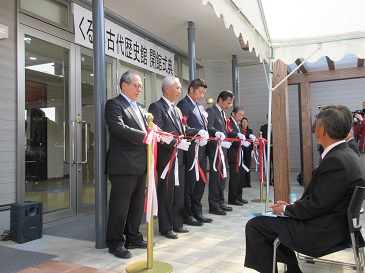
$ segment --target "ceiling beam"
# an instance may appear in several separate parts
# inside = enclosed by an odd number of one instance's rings
[[[309,69],[307,65],[305,64],[304,64],[300,67],[299,68],[302,73],[308,73]],[[298,67],[302,62],[301,59],[298,58],[295,62]]]
[[[347,68],[332,70],[313,72],[293,74],[288,78],[288,85],[299,84],[299,83],[310,82],[310,83],[319,82],[331,81],[340,80],[360,78],[365,78],[365,66],[360,67]]]
[[[335,70],[335,66],[333,61],[328,57],[326,55],[326,59],[328,66],[329,70]]]
[[[364,66],[364,59],[360,59],[359,57],[357,64],[358,67],[360,67]]]

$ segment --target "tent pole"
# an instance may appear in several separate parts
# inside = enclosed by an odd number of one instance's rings
[[[273,70],[273,60],[271,57],[269,60],[269,67],[270,71],[269,76],[268,100],[268,119],[267,140],[267,146],[266,167],[266,194],[265,211],[268,211],[269,201],[269,189],[270,181],[267,180],[270,179],[271,166],[270,165],[271,148],[270,150],[271,142],[271,132],[272,124],[271,126],[272,113],[271,115],[272,109],[272,95],[273,89],[271,88],[272,86]]]

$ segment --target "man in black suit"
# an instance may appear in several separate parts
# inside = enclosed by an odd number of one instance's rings
[[[242,143],[246,138],[241,132],[241,126],[240,122],[244,116],[244,108],[240,106],[234,106],[229,120],[229,124],[227,127],[228,133],[228,137],[233,138],[238,138],[242,141],[234,141],[231,146],[228,150],[228,163],[230,168],[229,170],[230,176],[229,183],[228,204],[240,206],[249,202],[242,198],[242,193],[240,169],[242,162],[239,161],[242,160],[242,155],[241,157],[243,147]],[[251,145],[246,140],[245,145]],[[240,149],[240,151],[237,150]]]
[[[241,170],[241,187],[244,188],[250,188],[252,187],[251,182],[250,171],[249,171],[252,159],[253,145],[253,144],[247,147],[243,147],[243,162],[245,166],[246,166],[248,170],[244,169],[241,165],[240,172]],[[242,130],[242,134],[244,134],[246,138],[246,139],[250,139],[254,141],[256,140],[256,138],[253,134],[253,130],[248,126],[249,123],[247,118],[245,116],[241,121]]]
[[[358,144],[355,138],[354,137],[354,130],[352,126],[351,129],[347,137],[346,136],[346,140],[347,142],[349,147],[360,157],[360,153]]]
[[[229,149],[232,143],[224,141],[227,135],[225,110],[227,110],[233,103],[234,96],[232,91],[222,91],[217,98],[217,103],[207,109],[208,117],[208,131],[211,137],[215,137],[219,140],[210,140],[207,147],[210,167],[209,180],[209,193],[208,197],[209,207],[209,212],[218,215],[226,215],[226,211],[233,211],[232,207],[228,207],[224,202],[224,192],[226,181],[225,166],[225,162],[227,154],[227,149]],[[221,145],[221,151],[217,151],[218,141]]]
[[[194,140],[186,155],[186,167],[184,203],[183,215],[184,217],[184,223],[193,226],[200,226],[204,223],[209,223],[213,221],[211,218],[206,218],[203,214],[201,201],[204,193],[205,183],[201,173],[202,172],[204,177],[206,177],[207,159],[205,150],[207,141],[209,137],[207,130],[207,124],[206,113],[203,107],[199,102],[204,96],[208,87],[205,81],[201,79],[194,79],[190,84],[188,88],[188,93],[177,105],[185,118],[187,127],[194,128],[186,133],[190,136],[198,135],[204,138],[198,142]],[[198,162],[196,162],[196,146],[199,145],[197,152],[198,152]],[[201,169],[199,173],[199,165]],[[193,164],[196,165],[192,167]]]
[[[350,242],[347,219],[347,209],[355,187],[360,186],[365,186],[365,170],[360,159],[348,146],[345,140],[352,123],[352,114],[346,106],[330,106],[322,107],[317,116],[315,135],[317,142],[323,146],[322,160],[314,172],[310,183],[301,198],[292,204],[288,204],[283,201],[279,201],[275,204],[270,206],[273,214],[287,216],[289,217],[257,217],[248,221],[246,225],[246,251],[245,266],[252,268],[260,272],[272,273],[273,242],[276,238],[280,238],[281,244],[277,249],[279,261],[288,264],[288,273],[301,273],[294,251],[316,257],[321,256],[328,250],[338,244],[345,242]]]
[[[274,184],[274,172],[273,155],[273,141],[272,132],[271,130],[271,135],[270,152],[270,173],[268,178],[267,176],[267,179],[272,187]],[[262,138],[266,139],[267,141],[268,133],[268,122],[260,127],[260,132],[262,132]],[[266,146],[266,156],[268,150]],[[268,119],[268,114],[266,116]]]
[[[143,87],[141,79],[136,72],[128,71],[121,76],[120,85],[121,92],[119,96],[108,100],[105,107],[105,119],[110,134],[109,139],[109,147],[106,162],[106,172],[109,176],[111,183],[111,188],[109,204],[109,210],[107,226],[106,242],[110,253],[119,258],[131,258],[131,253],[125,248],[146,248],[147,244],[139,230],[142,217],[145,197],[146,176],[146,146],[143,142],[146,132],[147,125],[145,121],[144,116],[147,112],[144,106],[136,102],[141,92]]]
[[[178,98],[181,93],[181,85],[179,79],[173,76],[168,76],[164,78],[161,89],[163,94],[160,100],[151,104],[148,111],[154,116],[154,122],[161,130],[173,134],[175,137],[168,145],[161,140],[158,145],[158,160],[157,165],[158,181],[157,188],[158,208],[159,232],[164,236],[170,239],[177,239],[178,235],[175,232],[185,233],[190,231],[183,227],[183,216],[185,172],[185,163],[183,157],[184,151],[189,150],[190,142],[180,138],[185,136],[185,128],[182,122],[182,115],[180,110],[172,103]]]

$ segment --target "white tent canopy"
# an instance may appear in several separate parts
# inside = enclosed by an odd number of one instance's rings
[[[250,52],[254,49],[260,60],[273,61],[279,59],[288,64],[294,63],[296,59],[303,58],[310,62],[314,62],[323,56],[327,56],[333,61],[338,61],[351,52],[359,58],[365,58],[365,0],[359,0],[258,0],[202,0],[203,5],[210,3],[218,17],[222,16],[228,29],[231,25],[237,38],[241,32],[244,42],[248,41]]]

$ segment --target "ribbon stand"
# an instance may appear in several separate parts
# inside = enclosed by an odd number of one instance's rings
[[[255,199],[251,200],[252,202],[259,203],[265,203],[267,199],[263,199],[263,183],[264,179],[263,170],[263,148],[264,140],[262,137],[262,132],[260,132],[259,137],[259,142],[260,146],[259,153],[259,166],[260,192],[260,199]],[[267,184],[266,182],[266,186],[268,186]],[[268,201],[271,202],[271,200]]]
[[[147,225],[147,261],[143,261],[134,263],[128,266],[125,270],[129,273],[168,273],[173,271],[173,266],[165,262],[159,261],[154,261],[153,258],[154,231],[153,221],[154,217],[153,213],[153,209],[151,209],[151,221]],[[152,159],[153,155],[152,144],[147,144],[147,174],[149,173],[150,169],[153,168],[152,163]],[[153,128],[153,116],[149,115],[147,118],[148,122],[148,128],[151,129]],[[150,183],[154,181],[149,181],[148,174],[147,176],[147,187],[148,189],[148,183]],[[153,207],[153,198],[151,201]]]

